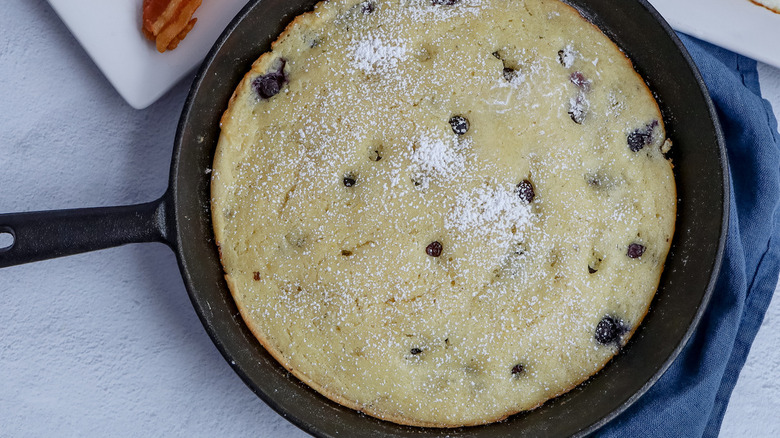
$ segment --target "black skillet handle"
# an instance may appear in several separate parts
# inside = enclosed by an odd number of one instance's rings
[[[129,243],[152,242],[168,242],[166,220],[166,196],[153,202],[129,206],[76,209],[6,214],[0,215],[0,268],[123,245]]]

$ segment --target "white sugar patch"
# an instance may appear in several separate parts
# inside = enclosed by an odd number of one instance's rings
[[[397,68],[399,62],[407,58],[407,49],[401,40],[397,40],[394,45],[385,38],[375,35],[369,35],[369,36],[357,42],[351,49],[351,56],[353,59],[356,67],[366,73],[381,72],[387,72]]]
[[[589,102],[586,98],[584,93],[580,92],[577,96],[570,99],[570,106],[569,113],[573,120],[577,123],[582,123],[583,120],[589,107]]]
[[[460,194],[457,198],[455,206],[445,220],[445,227],[449,229],[481,236],[493,236],[497,235],[507,237],[506,241],[512,240],[511,234],[521,235],[530,222],[532,215],[530,205],[522,200],[514,188],[494,187],[485,185]]]
[[[414,181],[424,189],[428,187],[431,180],[448,181],[464,171],[466,159],[465,153],[471,144],[470,139],[461,141],[454,137],[446,140],[426,135],[419,138],[412,148],[411,160],[412,164],[411,174]]]
[[[507,80],[508,78],[508,84],[513,87],[518,87],[526,81],[526,74],[522,71],[516,70],[510,73],[504,73],[504,79]]]
[[[578,53],[570,43],[559,53],[560,61],[566,69],[571,68],[578,54]]]

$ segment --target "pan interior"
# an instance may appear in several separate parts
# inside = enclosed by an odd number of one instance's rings
[[[360,429],[365,436],[531,436],[565,436],[591,431],[622,411],[657,379],[689,337],[709,297],[721,257],[726,224],[725,159],[719,131],[705,89],[693,65],[667,26],[660,24],[658,15],[644,2],[616,2],[609,0],[577,0],[569,2],[597,25],[625,51],[658,99],[670,139],[675,143],[672,154],[679,198],[676,232],[658,292],[648,315],[627,346],[601,372],[579,387],[533,411],[516,415],[503,422],[484,426],[442,431],[402,426],[368,417],[329,401],[287,373],[258,343],[241,319],[226,284],[213,237],[210,208],[209,171],[219,135],[219,120],[233,91],[254,60],[270,48],[271,43],[295,16],[311,9],[317,0],[254,0],[239,14],[213,48],[196,78],[182,114],[176,140],[170,181],[172,206],[170,221],[182,274],[194,306],[214,343],[250,388],[278,412],[308,432],[321,436],[336,436]]]

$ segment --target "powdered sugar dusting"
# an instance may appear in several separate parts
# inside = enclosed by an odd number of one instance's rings
[[[452,7],[452,5],[444,5],[434,4],[432,0],[401,0],[407,7],[406,12],[410,14],[416,21],[423,20],[429,21],[434,20],[441,20],[458,15],[477,15],[479,11],[487,6],[483,0],[461,0],[457,2],[457,7]]]
[[[575,60],[578,54],[578,53],[571,44],[569,44],[560,52],[559,57],[561,64],[567,69],[572,67]]]
[[[429,135],[424,135],[418,139],[412,147],[411,161],[412,165],[411,172],[413,180],[425,190],[432,180],[449,181],[465,169],[466,153],[471,143],[471,139],[460,140],[453,136],[446,140]]]
[[[367,38],[359,40],[351,49],[351,55],[356,67],[366,73],[376,72],[385,73],[397,68],[399,62],[403,60],[407,57],[407,50],[405,45],[401,40],[396,40],[396,44],[388,42],[387,38],[376,35],[369,35]]]
[[[570,104],[569,113],[573,120],[577,123],[582,123],[583,120],[589,107],[589,102],[586,97],[585,93],[581,92],[576,95],[578,96],[570,98]]]
[[[530,205],[521,199],[514,188],[502,187],[496,187],[486,184],[470,191],[462,193],[457,197],[455,206],[445,220],[445,227],[452,230],[471,233],[482,236],[494,235],[498,233],[506,237],[510,234],[521,234],[530,221],[532,215]]]
[[[645,186],[627,184],[607,159],[625,153],[625,135],[595,134],[607,112],[623,133],[636,102],[597,74],[611,61],[595,62],[592,44],[579,46],[572,35],[554,36],[523,31],[571,24],[570,18],[557,2],[496,2],[485,0],[331,0],[319,4],[304,29],[294,28],[275,46],[271,57],[285,57],[288,82],[278,96],[262,100],[245,93],[235,106],[248,105],[224,118],[225,144],[234,143],[239,151],[218,150],[212,179],[217,190],[213,205],[226,272],[239,290],[239,306],[293,368],[313,377],[326,371],[348,386],[342,396],[360,406],[382,408],[403,399],[404,410],[449,424],[537,405],[541,399],[572,387],[570,379],[535,365],[563,360],[582,377],[601,367],[612,351],[593,345],[592,329],[607,307],[624,306],[614,285],[636,289],[636,279],[614,281],[625,254],[611,242],[636,234]],[[593,95],[571,78],[575,69],[593,80]],[[534,197],[518,194],[517,183],[528,180],[536,191]],[[468,130],[451,126],[453,116],[468,118]],[[425,249],[435,241],[443,248],[433,255]],[[510,372],[516,365],[526,365],[522,376]],[[569,119],[588,118],[582,127]],[[591,264],[599,273],[588,275]]]

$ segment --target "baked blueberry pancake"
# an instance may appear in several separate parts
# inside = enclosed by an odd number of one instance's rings
[[[448,427],[489,423],[537,406],[569,390],[600,370],[625,344],[646,313],[657,288],[674,229],[676,194],[664,125],[655,99],[626,56],[603,34],[570,6],[554,0],[331,0],[296,18],[239,84],[224,115],[213,168],[212,205],[214,228],[228,283],[244,320],[263,346],[295,376],[334,401],[382,419],[410,425]]]

